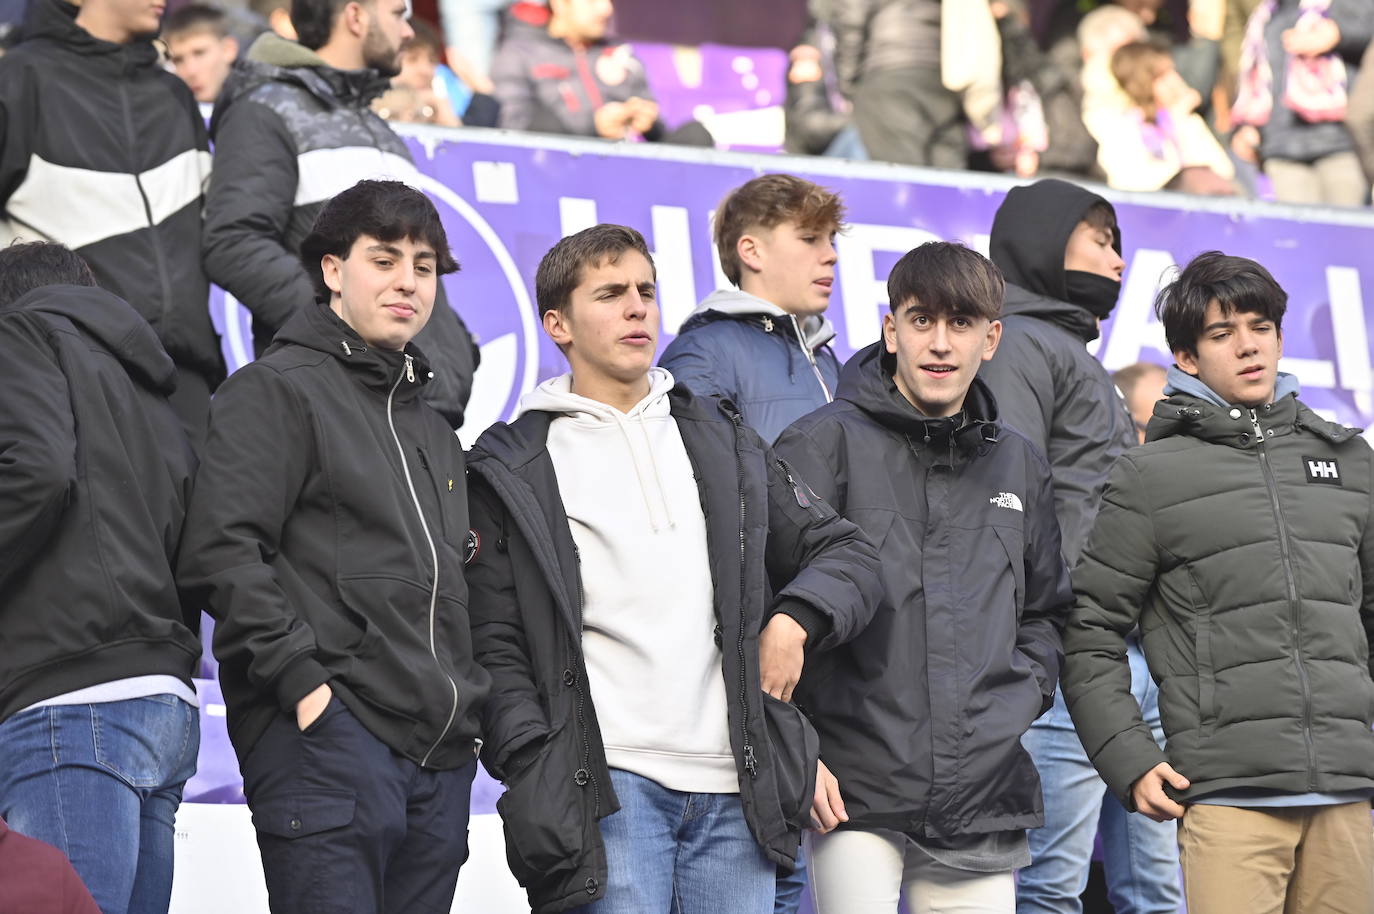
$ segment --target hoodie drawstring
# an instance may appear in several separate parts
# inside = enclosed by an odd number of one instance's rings
[[[640,468],[640,463],[627,428],[629,418],[616,414],[613,420],[623,435],[631,459],[644,503],[653,531],[658,532],[662,529],[657,519],[655,509],[649,496],[647,483]],[[651,441],[641,413],[634,418],[640,429],[645,450],[648,454],[654,483],[657,489],[663,516],[666,518],[669,528],[674,529],[676,525],[671,513],[659,472]]]

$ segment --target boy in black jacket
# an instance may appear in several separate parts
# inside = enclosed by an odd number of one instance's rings
[[[1030,861],[1025,831],[1043,821],[1040,779],[1019,738],[1053,700],[1061,659],[1059,629],[1072,601],[1046,462],[1024,437],[998,422],[996,402],[975,373],[998,347],[1003,280],[995,265],[962,246],[936,241],[909,251],[888,278],[891,313],[884,316],[883,339],[855,355],[843,369],[837,400],[793,424],[778,440],[777,451],[815,487],[814,491],[870,536],[878,550],[886,591],[873,622],[860,637],[811,663],[797,691],[821,737],[822,757],[841,783],[849,819],[834,834],[813,837],[809,866],[818,909],[853,914],[895,914],[900,894],[914,912],[955,910],[1010,913],[1014,903],[1013,870]]]
[[[520,419],[488,429],[472,452],[473,503],[468,566],[477,657],[493,676],[493,696],[484,714],[487,766],[509,786],[500,801],[510,865],[538,913],[576,909],[603,914],[663,911],[771,914],[777,865],[792,866],[814,806],[832,826],[831,803],[839,803],[832,777],[817,775],[816,734],[789,699],[808,650],[831,648],[855,636],[868,621],[877,598],[876,557],[863,534],[819,500],[770,452],[728,401],[697,399],[652,363],[659,322],[653,265],[642,235],[623,226],[599,225],[558,242],[541,262],[535,283],[545,330],[570,360],[571,371],[525,395]]]
[[[472,659],[460,547],[468,526],[462,451],[444,419],[419,396],[431,373],[412,341],[431,315],[439,275],[457,270],[436,210],[423,194],[397,182],[364,181],[329,201],[301,248],[319,300],[301,305],[263,357],[234,374],[214,403],[206,461],[198,476],[178,578],[196,604],[207,602],[218,623],[213,641],[228,709],[230,737],[240,758],[273,911],[394,912],[448,909],[464,859],[470,787],[476,766],[477,715],[490,680]]]

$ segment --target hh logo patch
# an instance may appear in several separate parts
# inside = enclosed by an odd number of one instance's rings
[[[989,499],[991,505],[1012,510],[1024,512],[1021,500],[1015,493],[1003,492]]]
[[[1337,461],[1331,458],[1322,458],[1302,457],[1307,483],[1315,483],[1342,486],[1341,478]]]

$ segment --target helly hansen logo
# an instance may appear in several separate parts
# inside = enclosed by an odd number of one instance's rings
[[[1332,485],[1342,486],[1338,464],[1336,459],[1303,457],[1303,461],[1307,482]]]
[[[1002,492],[989,499],[991,505],[1012,510],[1024,512],[1022,503],[1019,497],[1015,493]]]

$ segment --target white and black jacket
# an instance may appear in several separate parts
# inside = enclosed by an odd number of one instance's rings
[[[33,0],[20,44],[0,60],[0,245],[14,238],[57,241],[81,253],[101,286],[125,299],[150,323],[175,363],[204,377],[212,388],[224,377],[224,364],[208,310],[208,286],[199,255],[203,187],[211,169],[206,131],[193,96],[182,81],[161,67],[157,48],[148,40],[121,45],[99,40],[75,24],[76,7],[57,0]]]
[[[211,123],[217,165],[207,194],[203,250],[206,273],[252,312],[255,350],[260,355],[302,302],[314,302],[315,290],[299,258],[300,246],[326,201],[361,180],[389,178],[417,186],[419,176],[404,142],[369,107],[369,102],[387,88],[387,80],[372,70],[345,71],[329,67],[315,52],[269,33],[258,39],[235,66],[217,102]],[[479,353],[462,321],[449,305],[441,282],[433,316],[416,341],[429,357],[435,375],[423,395],[456,429],[461,423]]]

